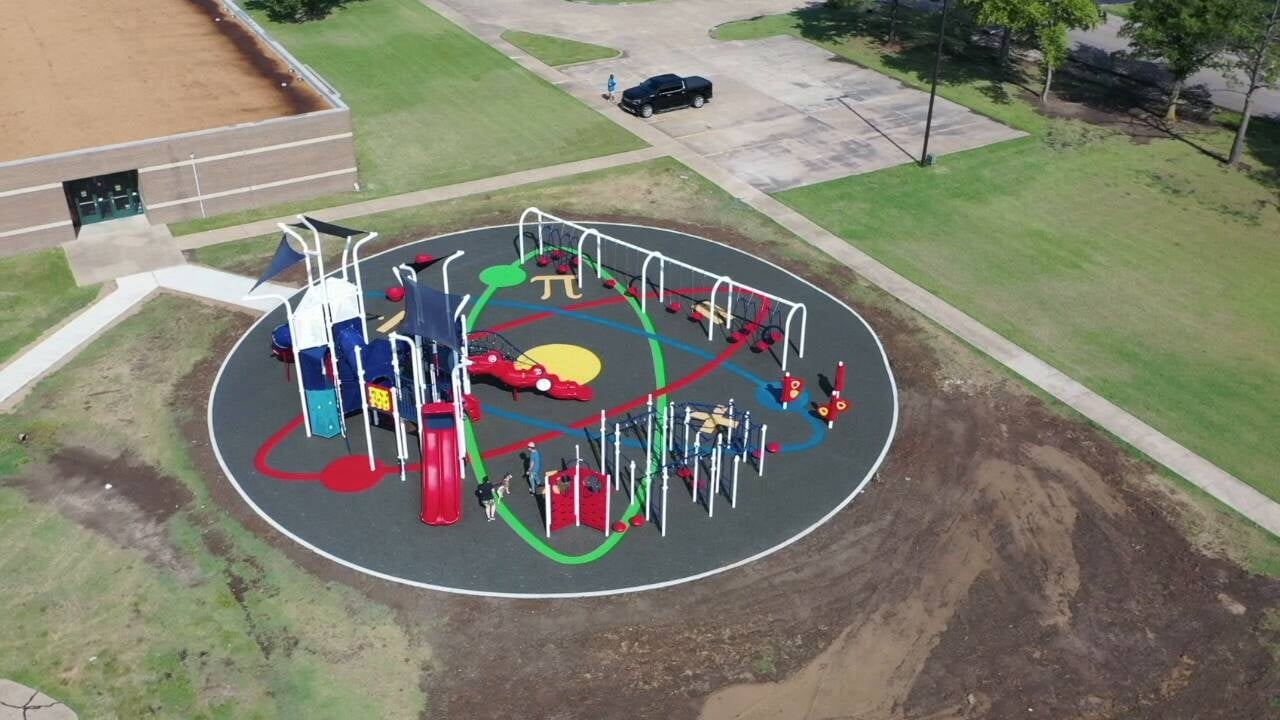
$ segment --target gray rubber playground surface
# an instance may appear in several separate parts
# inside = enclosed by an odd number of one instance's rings
[[[296,386],[285,380],[283,367],[269,356],[270,330],[285,320],[282,308],[253,326],[227,360],[213,388],[209,420],[213,443],[234,484],[262,516],[308,547],[354,568],[401,582],[460,592],[538,596],[612,593],[670,584],[723,570],[792,542],[849,502],[874,473],[891,442],[897,415],[893,378],[873,331],[852,311],[791,274],[729,248],[684,234],[640,227],[599,224],[600,231],[807,305],[809,317],[806,357],[791,356],[789,369],[807,382],[806,397],[783,412],[767,385],[778,385],[780,374],[776,351],[735,350],[719,330],[710,342],[704,326],[651,300],[648,309],[661,349],[659,363],[633,307],[589,275],[579,299],[569,299],[558,286],[548,300],[541,299],[542,285],[528,282],[496,291],[471,323],[475,330],[517,323],[501,332],[524,349],[551,343],[579,345],[597,354],[603,366],[591,402],[556,401],[528,391],[515,398],[503,387],[477,382],[473,389],[485,412],[473,427],[486,472],[495,480],[508,471],[521,478],[519,454],[500,452],[505,447],[518,448],[534,436],[554,435],[540,444],[545,468],[573,458],[576,444],[590,467],[600,467],[591,434],[597,434],[599,411],[641,400],[655,388],[660,364],[673,402],[728,403],[751,410],[753,421],[768,423],[768,440],[782,443],[782,453],[765,455],[763,476],[743,466],[736,509],[721,494],[711,518],[703,502],[694,502],[687,484],[671,477],[666,538],[653,523],[628,531],[601,554],[602,533],[585,527],[567,528],[544,540],[540,506],[519,479],[504,504],[511,518],[489,523],[467,487],[477,479],[474,465],[465,480],[463,520],[451,527],[430,527],[419,522],[420,478],[413,472],[404,484],[393,471],[362,492],[335,492],[318,481],[317,474],[338,457],[364,453],[365,437],[358,413],[348,420],[350,451],[344,439],[307,439],[300,428],[288,433],[254,465],[262,446],[300,415]],[[515,261],[515,226],[466,231],[398,248],[363,262],[368,312],[390,316],[399,309],[380,295],[393,281],[390,268],[423,252],[440,257],[462,248],[467,254],[451,265],[452,292],[482,296],[481,270]],[[854,405],[830,433],[810,412],[809,400],[826,401],[821,375],[830,378],[839,359],[848,365],[846,396]],[[382,464],[395,467],[394,438],[389,430],[373,429],[374,451]],[[606,252],[603,261],[623,274],[639,271],[639,257]],[[673,269],[666,276],[667,288],[698,288],[700,280]],[[615,520],[629,502],[625,487],[611,496]],[[439,286],[439,266],[421,272],[422,282]],[[635,438],[622,459],[643,457]],[[410,435],[410,463],[419,461],[415,435]],[[523,265],[529,276],[547,273],[530,262]],[[593,301],[597,305],[575,311],[561,308]]]

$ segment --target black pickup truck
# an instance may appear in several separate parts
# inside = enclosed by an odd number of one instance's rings
[[[699,108],[712,99],[714,85],[708,80],[700,76],[681,77],[671,73],[652,77],[638,85],[623,91],[620,107],[625,110],[641,117],[648,118],[655,113],[689,106]]]

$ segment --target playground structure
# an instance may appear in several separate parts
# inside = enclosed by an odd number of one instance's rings
[[[280,295],[287,321],[272,331],[272,355],[294,364],[304,427],[308,436],[348,438],[347,418],[358,410],[363,423],[369,472],[377,471],[371,428],[389,425],[395,434],[396,459],[402,482],[410,463],[409,428],[417,432],[421,454],[421,521],[429,525],[450,525],[462,518],[462,480],[467,476],[466,421],[480,418],[479,404],[470,393],[473,377],[491,377],[512,391],[533,390],[557,400],[590,401],[594,395],[590,387],[554,375],[499,332],[491,330],[468,331],[465,309],[471,297],[450,295],[449,265],[466,253],[459,249],[441,262],[442,292],[420,283],[416,267],[402,263],[391,270],[400,287],[387,295],[405,304],[397,330],[370,341],[359,250],[378,233],[359,231],[301,216],[297,225],[280,224],[281,241],[258,286],[301,261],[307,269],[307,284],[296,305]],[[611,453],[606,410],[600,410],[600,434],[592,439],[602,458],[599,469],[586,468],[576,447],[572,469],[552,474],[543,499],[545,536],[572,523],[610,532],[611,490],[620,490],[625,467],[628,498],[665,537],[668,527],[667,503],[672,476],[688,486],[690,497],[714,517],[716,495],[722,495],[736,508],[740,467],[745,461],[763,477],[767,424],[752,424],[750,412],[736,409],[735,404],[665,403],[658,410],[650,393],[645,412],[613,423]],[[754,345],[767,347],[781,341],[784,378],[793,320],[800,314],[798,356],[803,357],[808,314],[805,306],[532,208],[522,214],[518,241],[523,262],[525,237],[537,237],[537,266],[554,265],[558,274],[571,274],[581,291],[586,266],[594,266],[598,279],[610,272],[606,287],[619,290],[613,272],[629,278],[624,294],[639,301],[642,312],[651,294],[672,314],[683,310],[682,301],[691,302],[690,320],[707,323],[708,340],[720,323],[733,344],[755,337]],[[325,273],[322,236],[343,240],[340,269],[332,276]],[[642,256],[638,273],[604,260],[608,249]],[[636,459],[623,460],[623,434],[632,435],[645,451],[638,476]],[[687,272],[692,280],[687,288],[666,288],[667,266]],[[656,294],[651,293],[647,274],[656,259]],[[699,300],[698,279],[711,283],[705,299]],[[525,230],[529,214],[538,218],[536,235]],[[595,239],[595,257],[582,255],[587,240]],[[561,226],[581,233],[566,243]],[[717,305],[719,288],[726,288],[724,309]],[[422,254],[418,266],[432,265],[435,259]],[[573,493],[558,491],[567,482]]]
[[[405,308],[399,331],[371,341],[369,337],[360,256],[361,247],[378,236],[367,233],[300,216],[298,225],[278,225],[283,233],[275,257],[259,279],[258,286],[301,261],[306,265],[307,283],[295,307],[281,295],[287,322],[272,331],[272,351],[278,358],[295,360],[303,422],[308,437],[348,437],[347,417],[358,411],[364,424],[369,471],[377,469],[370,428],[389,423],[395,434],[399,474],[404,482],[409,460],[407,423],[416,429],[421,446],[422,522],[431,525],[449,525],[460,520],[462,508],[461,481],[467,476],[463,417],[470,380],[466,372],[465,308],[470,296],[459,297],[449,294],[449,264],[465,253],[458,250],[441,264],[444,293],[419,283],[417,271],[406,263],[393,269]],[[334,276],[325,274],[322,235],[344,240],[340,270]],[[290,239],[303,249],[293,248]]]
[[[479,228],[369,255],[366,233],[302,219],[281,232],[282,246],[263,279],[294,263],[310,265],[306,284],[248,337],[229,357],[210,403],[210,427],[229,474],[257,510],[283,530],[348,564],[435,587],[536,594],[592,593],[688,578],[758,556],[819,524],[861,488],[892,431],[893,388],[887,364],[867,324],[809,284],[747,254],[682,233],[627,225],[593,224],[597,237],[543,215],[541,254],[535,224]],[[478,485],[525,470],[533,493],[514,492],[497,498],[497,525],[473,522],[466,503],[481,504]],[[849,360],[846,396],[860,412],[831,426],[823,414],[843,382],[839,360]],[[802,332],[811,316],[823,334],[800,358]],[[262,350],[269,343],[291,381],[263,384],[280,366]],[[670,533],[698,553],[674,553],[658,539]],[[563,565],[545,574],[529,568],[530,558]],[[841,425],[851,428],[837,444],[828,439]],[[530,442],[541,452],[521,464]],[[312,342],[293,343],[314,327]],[[526,253],[511,258],[523,238]],[[782,371],[784,336],[789,365]]]

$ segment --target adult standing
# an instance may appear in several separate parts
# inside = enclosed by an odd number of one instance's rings
[[[525,474],[530,487],[530,494],[536,494],[541,487],[544,481],[541,470],[542,466],[540,453],[535,443],[531,441],[527,444],[525,459]]]

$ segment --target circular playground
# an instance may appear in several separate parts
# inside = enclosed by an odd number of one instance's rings
[[[812,531],[853,500],[874,475],[892,443],[898,415],[896,386],[883,347],[870,326],[852,309],[792,273],[731,247],[684,233],[634,225],[574,222],[529,208],[516,224],[451,233],[362,258],[361,249],[378,235],[304,218],[287,227],[263,281],[295,265],[306,266],[309,283],[249,329],[225,360],[212,389],[208,420],[213,447],[230,481],[255,511],[291,539],[336,562],[387,580],[450,592],[511,597],[570,597],[621,593],[674,585],[730,569],[776,551]]]

